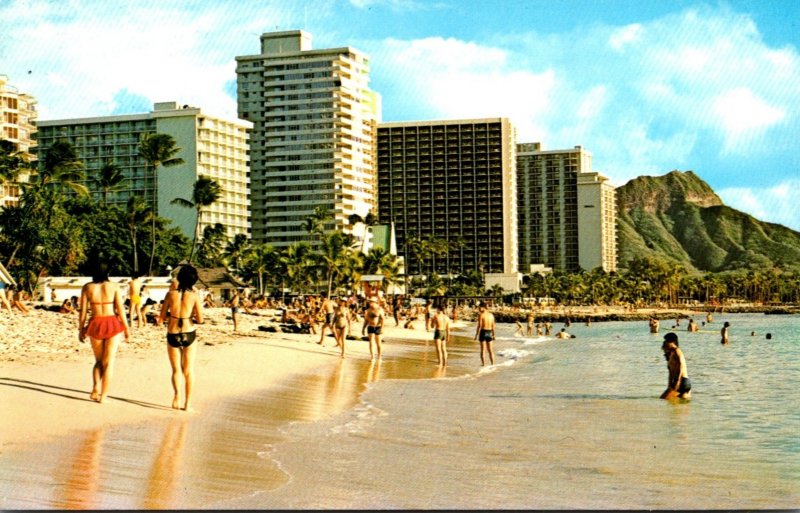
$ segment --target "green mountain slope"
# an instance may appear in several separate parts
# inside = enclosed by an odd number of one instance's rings
[[[625,268],[632,258],[651,256],[681,264],[689,271],[720,271],[740,269],[762,269],[772,267],[800,270],[800,233],[780,225],[760,221],[747,214],[726,206],[708,185],[691,171],[673,171],[663,176],[657,177],[644,176],[634,179],[617,189],[619,266]]]

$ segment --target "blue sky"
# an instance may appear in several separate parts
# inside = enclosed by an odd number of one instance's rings
[[[694,171],[718,193],[726,204],[762,219],[800,230],[800,72],[800,0],[665,1],[501,0],[349,0],[280,1],[58,0],[0,0],[0,70],[16,87],[37,97],[41,120],[150,111],[153,102],[173,100],[196,106],[213,115],[235,118],[235,56],[258,53],[261,32],[302,29],[312,34],[314,48],[351,46],[371,55],[371,87],[382,95],[384,121],[508,116],[517,127],[520,142],[540,141],[547,150],[583,146],[594,154],[594,167],[620,186],[638,175],[662,175],[674,169]]]

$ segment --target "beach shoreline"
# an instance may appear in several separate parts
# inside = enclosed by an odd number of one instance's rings
[[[198,326],[198,348],[195,365],[194,413],[172,409],[171,371],[167,356],[164,328],[151,325],[131,329],[131,340],[120,344],[114,368],[108,402],[100,405],[89,399],[93,358],[90,343],[77,341],[77,314],[63,314],[33,307],[29,314],[0,315],[0,383],[4,390],[0,397],[0,407],[6,414],[3,428],[0,432],[0,447],[5,451],[100,426],[201,414],[215,401],[225,398],[241,396],[278,386],[295,375],[314,374],[316,369],[341,359],[332,335],[326,334],[324,346],[318,344],[319,334],[276,333],[259,330],[259,326],[272,325],[278,317],[275,311],[239,315],[239,332],[234,334],[229,308],[205,309],[205,324]],[[395,328],[393,319],[388,319],[385,329],[385,349],[393,339],[420,340],[428,337],[420,320],[416,329]],[[368,343],[362,340],[347,340],[346,359],[369,360]],[[351,334],[360,339],[361,323],[354,323]],[[386,359],[395,356],[393,348],[383,355]]]

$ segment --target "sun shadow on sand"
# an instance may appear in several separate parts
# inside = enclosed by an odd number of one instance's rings
[[[87,395],[86,391],[54,385],[13,378],[0,377],[0,386],[14,387],[43,393],[74,400],[91,402],[95,402],[83,396]],[[147,408],[167,410],[173,410],[170,407],[147,402],[110,395],[108,398]],[[70,392],[81,395],[81,397],[57,392],[55,390]]]

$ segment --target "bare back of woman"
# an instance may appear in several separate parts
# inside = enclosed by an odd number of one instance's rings
[[[158,319],[158,324],[167,323],[167,350],[172,372],[171,378],[174,394],[172,405],[174,409],[190,410],[190,405],[194,381],[193,367],[196,350],[196,328],[195,323],[203,323],[202,304],[199,294],[192,288],[197,280],[196,270],[190,266],[182,266],[178,274],[177,290],[170,290],[165,297]],[[180,407],[180,393],[179,381],[182,373],[184,380],[184,405]]]

